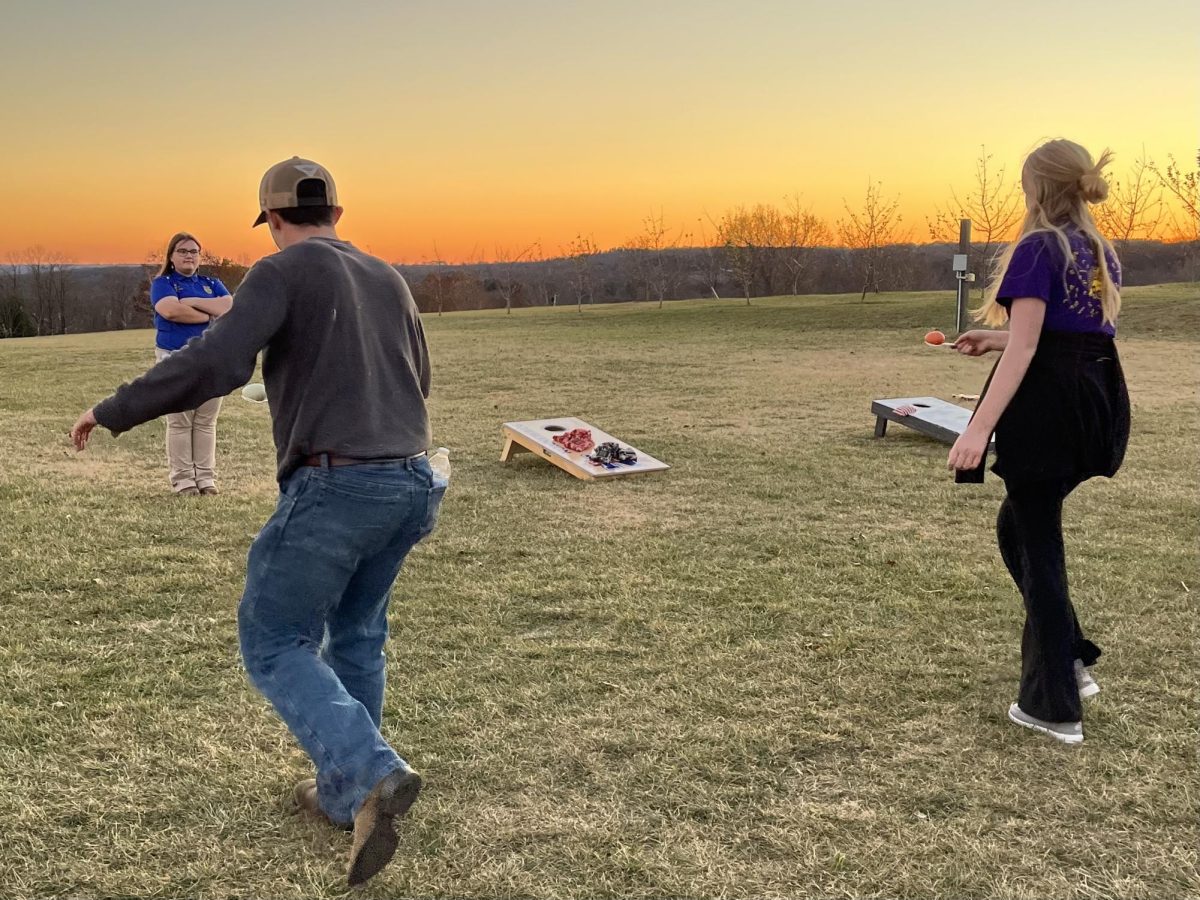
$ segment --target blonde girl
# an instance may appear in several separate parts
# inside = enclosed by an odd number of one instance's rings
[[[954,341],[955,350],[971,356],[1000,352],[971,423],[950,451],[948,462],[958,481],[981,481],[988,440],[995,433],[996,461],[992,470],[1004,480],[1007,494],[1000,509],[996,530],[1001,554],[1027,609],[1022,644],[1022,673],[1017,701],[1009,707],[1009,720],[1071,745],[1083,742],[1081,700],[1100,690],[1089,670],[1102,651],[1084,636],[1069,597],[1062,529],[1063,500],[1082,482],[1094,476],[1113,477],[1123,460],[1129,433],[1129,400],[1114,339],[1120,306],[1121,269],[1112,246],[1098,230],[1088,207],[1104,200],[1109,189],[1101,173],[1112,157],[1107,150],[1096,160],[1079,144],[1062,139],[1046,142],[1028,156],[1021,172],[1027,210],[1017,240],[998,256],[983,306],[975,314],[985,324],[1007,329],[969,331]]]

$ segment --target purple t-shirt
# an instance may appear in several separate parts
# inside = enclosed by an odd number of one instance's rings
[[[1067,230],[1072,256],[1064,271],[1062,249],[1052,233],[1040,232],[1028,235],[1019,242],[1004,276],[997,297],[997,302],[1009,309],[1013,299],[1036,298],[1045,301],[1046,308],[1043,330],[1056,332],[1097,333],[1115,336],[1115,324],[1104,323],[1101,304],[1102,292],[1102,274],[1097,264],[1096,250],[1086,235],[1076,230]],[[1106,251],[1109,270],[1116,285],[1120,288],[1120,273],[1116,258]]]

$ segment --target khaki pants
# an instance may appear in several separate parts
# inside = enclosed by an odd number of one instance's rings
[[[167,415],[166,444],[170,483],[173,490],[178,492],[188,488],[203,488],[215,486],[216,426],[222,399],[218,397],[206,402],[194,410]],[[170,355],[172,351],[155,348],[156,360],[160,361]]]

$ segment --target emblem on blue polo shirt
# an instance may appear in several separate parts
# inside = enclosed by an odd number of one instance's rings
[[[206,283],[203,287],[204,291],[208,294],[213,294],[213,290],[211,286]]]

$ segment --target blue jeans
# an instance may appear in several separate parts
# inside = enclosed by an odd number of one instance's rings
[[[277,508],[250,547],[246,585],[238,613],[240,648],[251,682],[272,704],[316,766],[319,799],[323,810],[334,822],[350,824],[371,789],[391,771],[407,765],[380,735],[385,676],[384,645],[388,634],[387,611],[390,590],[408,551],[434,528],[446,484],[433,476],[426,457],[411,460],[342,467],[300,467],[282,483]]]

